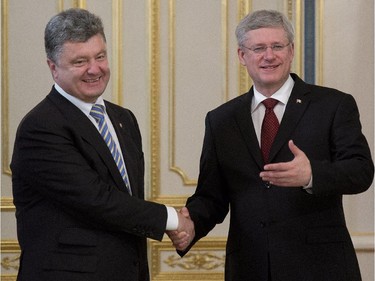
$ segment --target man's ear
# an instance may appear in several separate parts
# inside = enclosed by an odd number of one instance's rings
[[[241,64],[241,65],[245,66],[246,64],[245,59],[243,58],[245,54],[245,53],[241,47],[238,47],[237,51],[239,60]]]
[[[56,69],[56,62],[55,64],[52,60],[48,59],[47,58],[47,63],[50,70],[53,78],[55,79],[57,74]]]

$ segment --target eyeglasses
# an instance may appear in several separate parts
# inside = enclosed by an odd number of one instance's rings
[[[261,54],[265,53],[268,48],[272,48],[270,49],[274,52],[279,52],[283,51],[285,47],[286,47],[291,44],[289,43],[285,45],[280,44],[276,44],[269,46],[265,46],[251,47],[241,46],[255,53],[256,54]]]

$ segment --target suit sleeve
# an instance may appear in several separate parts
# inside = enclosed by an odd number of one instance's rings
[[[313,191],[315,195],[348,194],[354,194],[362,192],[368,189],[372,182],[374,175],[374,167],[369,147],[365,138],[361,131],[361,127],[358,109],[354,99],[351,95],[345,95],[339,104],[333,121],[330,136],[330,150],[331,160],[319,161],[310,158],[313,177]]]
[[[205,123],[205,134],[201,156],[200,163],[200,170],[197,188],[194,195],[188,199],[186,205],[189,210],[191,218],[194,222],[196,235],[194,241],[194,243],[201,238],[207,235],[209,231],[213,229],[217,223],[222,223],[229,211],[229,197],[226,191],[226,182],[221,171],[220,170],[221,168],[218,161],[216,153],[212,126],[209,113],[206,118]]]

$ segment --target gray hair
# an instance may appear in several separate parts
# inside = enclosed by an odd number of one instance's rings
[[[294,29],[292,24],[289,20],[285,15],[278,11],[272,10],[260,10],[249,14],[242,19],[238,25],[235,32],[237,40],[238,46],[243,46],[244,43],[248,38],[247,32],[251,30],[255,30],[261,28],[276,27],[280,27],[284,29],[286,33],[287,38],[291,44],[294,40]]]
[[[105,42],[106,40],[102,22],[100,18],[84,9],[73,8],[61,12],[50,19],[46,26],[44,35],[45,47],[47,58],[57,63],[65,42],[85,42],[93,36],[98,34],[102,35]]]

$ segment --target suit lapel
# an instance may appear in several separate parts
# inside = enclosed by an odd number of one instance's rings
[[[139,168],[135,165],[131,165],[131,163],[136,163],[137,159],[132,158],[139,154],[135,151],[133,151],[134,144],[132,144],[132,138],[129,132],[126,127],[126,124],[122,120],[126,120],[122,117],[122,113],[117,111],[108,103],[106,103],[106,107],[108,115],[110,118],[113,126],[116,132],[117,137],[120,144],[123,157],[125,163],[129,178],[133,196],[138,196],[138,189],[134,185],[134,175],[138,174],[134,169]]]
[[[238,109],[236,109],[235,118],[238,125],[242,134],[248,149],[255,162],[256,162],[261,170],[263,166],[263,162],[258,140],[256,134],[251,116],[251,102],[253,95],[253,88],[251,88],[249,92],[243,95],[239,100],[240,104]]]
[[[293,79],[296,81],[289,99],[276,137],[270,152],[270,162],[275,157],[278,152],[290,139],[292,134],[303,115],[309,104],[310,103],[309,90],[306,83],[301,80],[297,75],[291,74]],[[252,87],[249,92],[243,95],[239,100],[240,104],[236,113],[236,121],[240,129],[249,151],[254,160],[261,169],[263,169],[264,164],[258,140],[255,131],[253,122],[251,116],[251,101],[254,95]]]
[[[75,130],[78,135],[79,135],[89,143],[91,144],[103,161],[108,168],[116,184],[120,190],[127,190],[123,180],[113,159],[113,157],[102,137],[92,123],[83,112],[74,105],[69,101],[62,96],[53,88],[49,96],[49,97],[60,110],[67,120],[67,121]]]
[[[277,134],[273,144],[271,148],[270,155],[270,162],[274,158],[277,153],[290,139],[292,134],[303,115],[308,106],[310,102],[310,98],[307,94],[309,91],[305,83],[297,76],[292,74],[293,79],[295,80],[295,84],[293,88],[292,92],[290,96]]]

